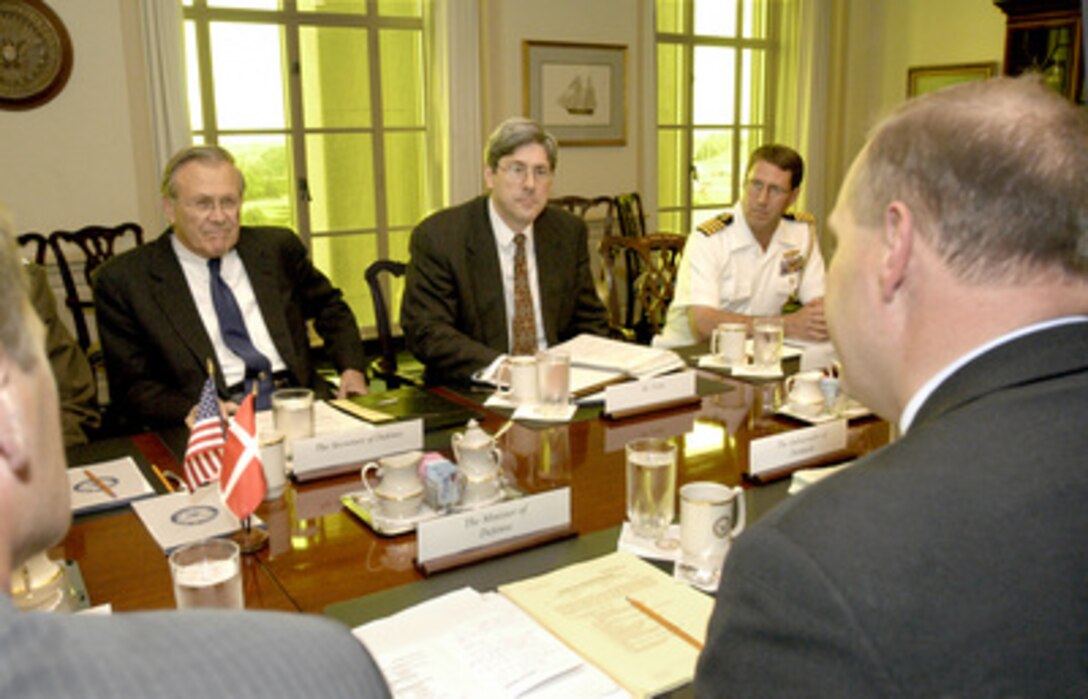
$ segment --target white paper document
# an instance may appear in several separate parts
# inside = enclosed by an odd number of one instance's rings
[[[478,699],[524,697],[528,699],[565,699],[569,697],[628,697],[627,693],[605,675],[587,663],[499,593],[480,593],[470,588],[462,588],[393,615],[355,628],[352,633],[365,644],[376,660],[397,699],[435,697]]]
[[[553,349],[564,350],[570,353],[572,366],[578,366],[619,371],[633,377],[643,378],[685,368],[686,364],[675,351],[639,345],[587,334],[582,334],[557,346]]]
[[[142,474],[134,460],[130,456],[114,460],[70,468],[67,473],[70,486],[70,504],[73,512],[80,513],[122,506],[132,501],[154,495],[154,490]],[[102,489],[102,484],[111,490],[113,495]],[[95,477],[88,476],[88,471]]]
[[[223,503],[216,482],[198,489],[195,493],[179,492],[133,502],[133,508],[159,546],[167,553],[184,544],[202,539],[223,536],[239,530],[240,522]],[[264,526],[258,517],[253,515],[253,526]]]

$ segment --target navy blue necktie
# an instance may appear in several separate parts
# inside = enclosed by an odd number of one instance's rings
[[[246,394],[251,392],[254,381],[258,381],[258,392],[256,402],[257,410],[270,409],[270,397],[273,389],[271,365],[270,360],[255,347],[248,333],[243,316],[234,295],[220,274],[221,259],[215,258],[208,261],[212,302],[217,315],[221,333],[228,348],[243,360],[246,368],[244,384]]]

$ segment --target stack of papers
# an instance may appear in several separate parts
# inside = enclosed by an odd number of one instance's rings
[[[569,352],[572,365],[620,372],[633,378],[646,378],[685,368],[685,362],[677,353],[671,350],[628,343],[588,334],[582,334],[572,339],[553,348]]]
[[[159,546],[168,554],[176,548],[185,544],[204,539],[228,535],[240,529],[240,522],[222,502],[217,482],[198,489],[195,493],[179,492],[134,502],[132,507]],[[264,526],[258,517],[253,515],[253,526]]]
[[[354,635],[366,645],[385,675],[395,697],[599,697],[652,696],[691,682],[714,600],[629,553],[618,552],[499,588],[499,593],[479,593],[466,587],[353,630]]]
[[[82,513],[123,506],[132,501],[154,495],[154,490],[141,473],[136,463],[129,456],[120,459],[77,467],[73,467],[68,470],[71,509],[75,513]],[[104,485],[109,491],[103,489]]]

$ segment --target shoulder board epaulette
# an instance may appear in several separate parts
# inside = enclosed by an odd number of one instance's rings
[[[722,230],[732,223],[734,214],[726,212],[721,214],[698,225],[696,229],[708,237]]]
[[[783,215],[783,218],[803,223],[812,224],[816,224],[816,219],[814,215],[808,212],[791,212]]]

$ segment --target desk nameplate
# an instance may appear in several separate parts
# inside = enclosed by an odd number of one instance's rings
[[[753,440],[750,444],[748,474],[751,478],[759,480],[775,474],[782,473],[791,466],[797,466],[818,461],[821,457],[845,452],[847,444],[847,422],[844,418],[834,421]]]
[[[604,413],[609,417],[620,418],[645,412],[661,409],[699,400],[696,388],[696,372],[690,370],[606,387],[604,392],[605,396]]]
[[[461,565],[519,548],[549,541],[569,534],[571,521],[571,492],[568,486],[512,500],[506,500],[484,508],[468,511],[417,523],[417,565],[426,574]]]
[[[423,419],[416,419],[381,426],[367,427],[348,431],[319,435],[306,439],[297,440],[293,444],[293,474],[296,480],[303,481],[331,475],[354,469],[365,462],[390,454],[423,449]]]

